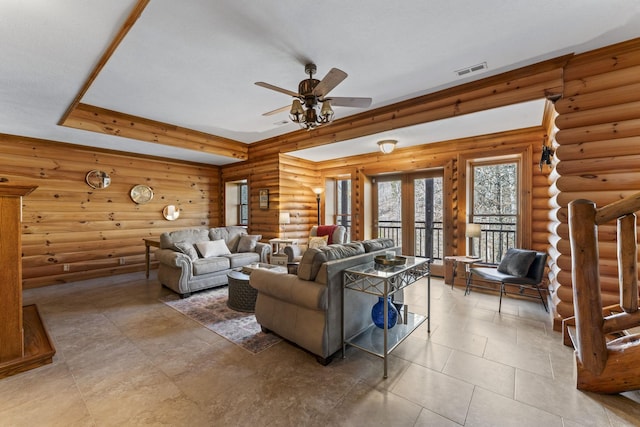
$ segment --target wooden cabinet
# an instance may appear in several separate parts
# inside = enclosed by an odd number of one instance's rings
[[[1,265],[0,274],[0,378],[40,366],[51,362],[55,350],[41,321],[37,309],[34,304],[23,308],[22,301],[22,272],[21,217],[22,197],[32,192],[36,187],[0,184],[0,261]]]

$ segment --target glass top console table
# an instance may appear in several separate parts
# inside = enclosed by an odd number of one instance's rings
[[[343,271],[343,282],[345,290],[368,293],[382,298],[385,302],[388,297],[426,277],[427,281],[427,312],[426,316],[419,314],[408,312],[406,304],[401,320],[389,330],[387,326],[388,312],[387,304],[384,304],[384,328],[378,328],[373,323],[364,330],[351,337],[346,337],[344,327],[344,297],[342,306],[343,322],[342,332],[343,344],[342,354],[345,358],[346,345],[350,345],[380,357],[384,359],[384,372],[383,377],[387,379],[387,356],[392,351],[408,336],[423,323],[427,320],[427,329],[430,333],[430,270],[431,260],[426,258],[407,256],[406,264],[394,266],[384,266],[372,262],[348,268]]]

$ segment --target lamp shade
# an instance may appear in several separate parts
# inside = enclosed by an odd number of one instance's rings
[[[397,143],[397,140],[383,140],[378,142],[378,145],[381,152],[385,154],[389,154],[390,153],[394,150]]]
[[[279,215],[279,224],[289,224],[290,222],[290,213],[288,212],[280,212]]]
[[[466,226],[466,230],[465,235],[467,237],[473,238],[477,238],[481,236],[481,228],[480,224],[470,223],[469,222]]]

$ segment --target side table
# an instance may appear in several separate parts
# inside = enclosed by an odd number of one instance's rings
[[[468,273],[469,267],[473,264],[481,261],[481,258],[477,257],[467,256],[445,256],[444,261],[453,261],[453,271],[451,283],[451,289],[454,289],[455,280],[457,276],[457,272],[458,264],[460,263],[464,264],[465,272],[465,280]]]
[[[286,266],[288,261],[288,257],[282,251],[284,247],[291,245],[298,245],[298,239],[285,239],[276,238],[268,240],[272,247],[270,259],[270,263],[275,265]]]
[[[342,309],[342,333],[343,343],[342,354],[344,359],[347,344],[382,358],[384,362],[384,369],[383,378],[387,378],[387,364],[388,354],[392,351],[407,337],[423,323],[427,320],[427,331],[430,332],[430,310],[431,276],[430,269],[431,259],[411,256],[406,256],[406,264],[394,266],[379,266],[373,262],[352,267],[344,270],[343,274],[344,291],[349,290],[367,293],[381,297],[385,301],[390,296],[402,289],[415,283],[422,278],[427,277],[427,316],[409,312],[405,309],[403,316],[403,323],[398,322],[391,330],[387,328],[388,311],[387,304],[384,304],[384,328],[380,329],[372,323],[368,328],[351,337],[345,337],[345,322],[344,297]]]
[[[159,248],[160,246],[160,240],[156,238],[144,238],[145,248],[145,272],[146,278],[149,278],[150,268],[150,247],[155,247]]]

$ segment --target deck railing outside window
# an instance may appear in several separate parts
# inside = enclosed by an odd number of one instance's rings
[[[415,255],[417,256],[430,258],[435,261],[442,261],[443,257],[443,231],[442,222],[434,222],[431,232],[433,241],[433,247],[431,251],[426,248],[427,238],[427,231],[425,226],[425,222],[415,222]],[[401,226],[401,222],[397,221],[378,221],[378,237],[392,239],[397,245],[402,246]]]
[[[480,257],[484,261],[488,263],[497,264],[500,262],[507,249],[516,247],[516,219],[515,215],[492,215],[488,216],[476,215],[473,222],[481,225],[481,234],[480,238],[473,239],[473,254]]]

